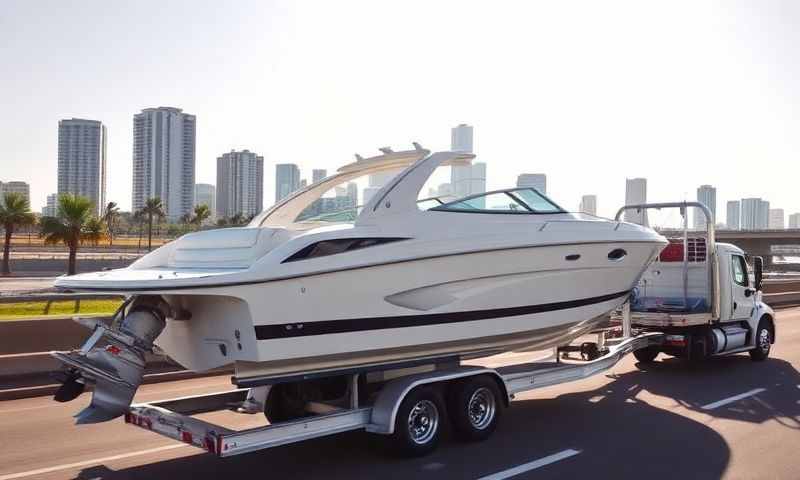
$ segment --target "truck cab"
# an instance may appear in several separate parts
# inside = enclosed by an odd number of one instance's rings
[[[716,243],[711,214],[704,205],[694,202],[682,202],[663,204],[649,204],[623,207],[620,212],[630,208],[680,208],[684,219],[683,238],[670,238],[669,243],[647,269],[633,291],[630,304],[631,327],[644,331],[659,331],[665,334],[661,345],[655,345],[633,353],[642,362],[650,362],[660,353],[693,360],[748,351],[754,360],[766,359],[775,340],[774,312],[763,300],[761,291],[763,260],[759,257],[750,257],[739,247],[726,243]],[[707,215],[707,232],[689,232],[686,219],[687,209],[691,207],[697,208]]]

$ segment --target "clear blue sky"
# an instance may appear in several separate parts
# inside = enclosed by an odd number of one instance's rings
[[[464,121],[475,126],[475,147],[481,161],[487,162],[489,187],[510,186],[519,172],[545,172],[550,194],[567,208],[576,208],[582,194],[598,194],[601,214],[610,215],[623,202],[625,177],[648,177],[650,201],[693,199],[697,185],[709,183],[718,187],[719,218],[724,219],[724,200],[759,195],[790,213],[799,211],[800,95],[800,3],[788,1],[714,2],[519,2],[411,1],[375,2],[4,1],[0,14],[0,106],[0,180],[25,180],[32,184],[32,205],[37,210],[56,187],[57,121],[78,116],[104,121],[109,130],[109,198],[129,209],[133,114],[148,106],[173,105],[198,116],[197,181],[215,183],[215,157],[233,148],[247,148],[266,157],[265,199],[273,198],[274,163],[296,162],[308,178],[312,167],[333,169],[351,160],[353,153],[372,154],[380,146],[402,147],[415,140],[434,150],[448,148],[450,127]]]

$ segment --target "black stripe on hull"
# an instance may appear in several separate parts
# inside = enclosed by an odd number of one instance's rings
[[[304,323],[299,322],[282,324],[259,325],[255,326],[256,339],[261,340],[268,340],[288,338],[389,329],[457,323],[549,312],[580,307],[608,301],[628,295],[630,291],[625,291],[605,295],[568,301],[504,308],[429,314],[376,317],[319,321]]]

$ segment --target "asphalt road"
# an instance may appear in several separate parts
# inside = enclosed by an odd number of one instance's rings
[[[392,457],[378,438],[358,431],[225,459],[221,459],[149,432],[124,425],[123,421],[73,427],[70,416],[89,401],[86,395],[69,404],[57,404],[46,398],[0,402],[0,480],[23,478],[142,479],[299,478],[413,478],[417,479],[510,478],[576,478],[717,479],[765,478],[800,479],[800,308],[778,312],[778,340],[768,361],[754,364],[746,354],[723,358],[693,368],[681,362],[663,358],[647,371],[638,370],[631,355],[609,372],[580,382],[543,389],[519,396],[504,413],[497,431],[486,443],[460,445],[448,438],[432,456],[409,460]],[[230,388],[227,376],[142,386],[137,401],[148,401]],[[240,425],[260,423],[261,417],[220,413],[210,417]]]

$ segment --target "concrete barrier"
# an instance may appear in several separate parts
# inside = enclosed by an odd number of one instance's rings
[[[49,319],[0,321],[0,355],[21,354],[35,352],[42,352],[54,350],[69,350],[80,346],[90,334],[89,330],[75,322],[70,318],[56,318]],[[100,317],[108,319],[107,315]],[[0,367],[0,375],[3,371]]]

